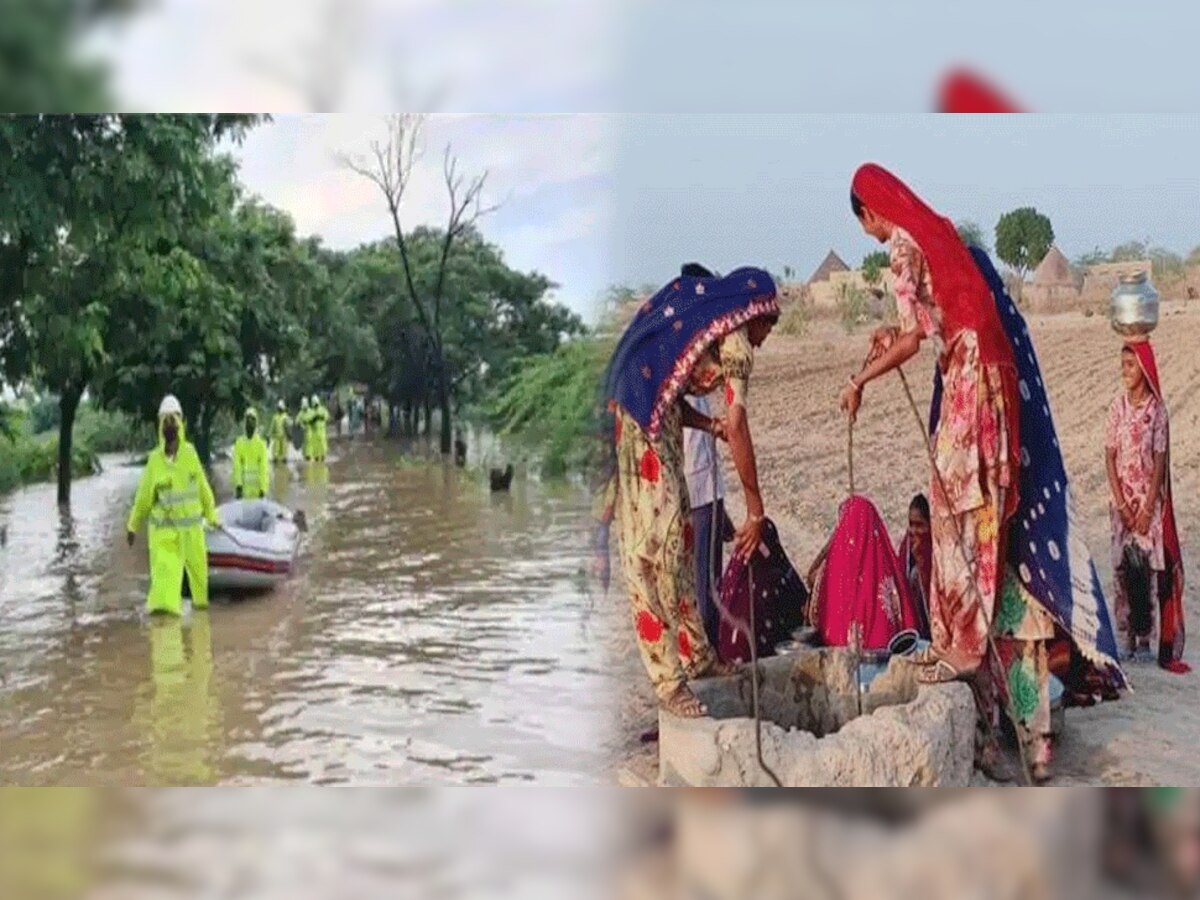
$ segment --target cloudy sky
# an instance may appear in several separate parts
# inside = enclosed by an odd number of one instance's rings
[[[1148,240],[1184,254],[1200,243],[1200,176],[1192,150],[1200,140],[1200,117],[1106,116],[657,116],[624,120],[615,157],[613,282],[664,282],[684,260],[698,260],[725,272],[739,265],[758,265],[779,273],[788,264],[806,278],[832,247],[852,266],[877,246],[862,233],[851,213],[848,198],[850,179],[857,165],[871,159],[893,169],[937,210],[957,220],[975,220],[991,236],[999,215],[1018,206],[1033,205],[1051,218],[1061,249],[1072,258],[1099,246],[1106,249],[1129,239]]]
[[[558,284],[557,298],[587,317],[594,301],[608,282],[608,238],[611,216],[612,179],[609,131],[613,122],[596,115],[437,115],[427,119],[424,153],[401,214],[404,227],[445,224],[447,198],[442,171],[442,152],[449,142],[465,175],[487,171],[484,205],[499,204],[499,208],[479,224],[486,237],[501,247],[510,266],[524,271],[539,270]],[[371,142],[385,135],[385,117],[376,114],[284,115],[254,130],[235,154],[241,162],[241,178],[250,191],[292,214],[301,233],[320,235],[329,246],[343,250],[391,234],[390,218],[378,188],[343,165],[340,156],[369,154]]]

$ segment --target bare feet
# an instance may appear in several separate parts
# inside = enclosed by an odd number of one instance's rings
[[[679,687],[667,698],[661,702],[661,707],[664,711],[681,718],[697,718],[705,715],[707,711],[705,707],[686,684]]]

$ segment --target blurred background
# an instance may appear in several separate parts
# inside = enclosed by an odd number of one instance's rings
[[[1183,112],[1197,109],[1194,55],[1200,8],[1187,0],[1095,0],[1086,4],[1052,4],[1021,0],[990,7],[940,0],[888,6],[856,0],[817,0],[788,4],[750,0],[735,4],[705,0],[572,0],[567,15],[555,0],[456,0],[256,0],[2,0],[4,28],[0,38],[0,107],[14,112],[97,109],[267,111],[459,110],[477,112],[866,112],[987,111],[977,90],[948,89],[953,73],[969,72],[1023,110],[1050,112]]]
[[[301,787],[278,790],[234,789],[133,791],[9,789],[0,795],[0,895],[9,898],[523,898],[754,900],[869,900],[910,897],[925,900],[1067,898],[1194,897],[1200,880],[1200,793],[1170,789],[957,791],[621,791],[617,789],[545,789],[336,791]]]

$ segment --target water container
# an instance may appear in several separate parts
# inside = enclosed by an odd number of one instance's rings
[[[1159,315],[1159,295],[1151,283],[1147,272],[1121,276],[1111,295],[1110,306],[1110,319],[1113,329],[1126,338],[1144,337],[1154,330],[1158,323]]]

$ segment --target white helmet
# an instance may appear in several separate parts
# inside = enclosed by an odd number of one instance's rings
[[[308,408],[308,398],[302,395],[301,402],[301,408]]]
[[[169,415],[174,415],[182,418],[183,413],[181,405],[179,401],[174,395],[168,394],[163,398],[158,411],[159,419]]]
[[[280,399],[277,404],[278,411],[286,411],[286,405],[284,400]]]
[[[319,398],[317,394],[313,394],[311,400],[311,405],[315,406],[319,404]]]

